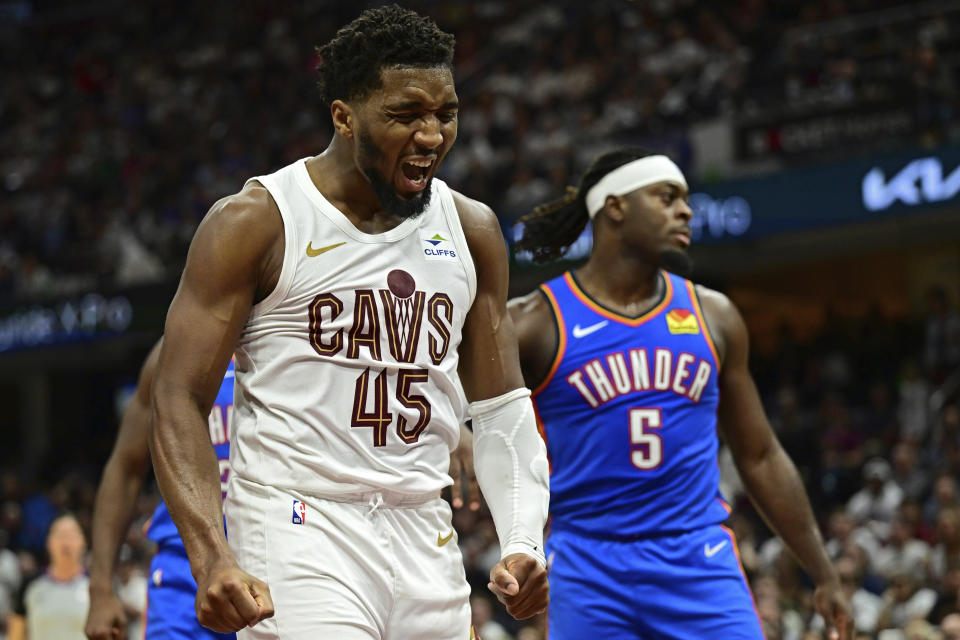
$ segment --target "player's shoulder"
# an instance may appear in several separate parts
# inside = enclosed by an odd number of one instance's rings
[[[497,282],[505,293],[508,279],[507,270],[507,252],[499,222],[493,210],[487,205],[477,200],[468,197],[451,189],[453,201],[457,211],[462,231],[477,270],[478,282]]]
[[[228,243],[239,249],[246,247],[267,247],[283,235],[283,222],[278,206],[269,191],[258,182],[250,181],[239,192],[223,197],[213,204],[198,228],[198,235],[202,233],[212,234],[221,242]]]
[[[697,284],[695,289],[704,317],[707,326],[713,336],[722,361],[726,359],[726,351],[733,346],[745,343],[747,334],[746,326],[740,311],[732,300],[723,293],[705,286]]]
[[[451,193],[460,221],[465,233],[469,234],[473,232],[495,231],[498,235],[501,233],[498,219],[491,207],[480,201],[469,197],[451,188]]]
[[[532,318],[539,319],[545,319],[550,317],[552,312],[546,298],[538,288],[524,295],[511,298],[507,303],[507,308],[516,323],[519,320],[528,320]]]
[[[210,209],[207,218],[214,218],[219,224],[230,225],[248,225],[274,221],[278,219],[271,214],[279,213],[279,208],[269,190],[257,181],[250,181],[238,192],[224,197],[215,202]]]
[[[704,312],[713,315],[718,314],[723,315],[737,312],[736,307],[729,297],[721,292],[701,284],[694,283],[694,288],[698,299]]]

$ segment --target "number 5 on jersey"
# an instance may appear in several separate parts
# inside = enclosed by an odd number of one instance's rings
[[[653,430],[658,430],[662,425],[661,410],[656,408],[636,408],[629,411],[630,426],[631,462],[637,468],[643,470],[651,470],[659,467],[662,461],[663,449],[661,436]]]
[[[393,414],[388,410],[387,371],[382,369],[371,385],[370,378],[370,369],[368,366],[356,381],[351,423],[352,427],[373,427],[373,447],[385,447],[388,427],[393,420]],[[409,409],[415,409],[418,413],[418,418],[415,424],[411,426],[403,415],[398,415],[396,433],[405,444],[412,444],[418,441],[420,435],[430,421],[431,407],[426,397],[412,392],[412,385],[428,381],[428,373],[426,369],[400,369],[398,372],[395,396],[402,406]],[[372,387],[372,409],[368,410]]]

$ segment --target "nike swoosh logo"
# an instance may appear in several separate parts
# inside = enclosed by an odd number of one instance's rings
[[[711,558],[715,555],[727,545],[728,541],[726,540],[720,542],[713,546],[706,543],[704,545],[704,554],[707,558]]]
[[[438,547],[441,547],[448,543],[452,538],[455,533],[452,529],[446,537],[442,537],[438,531],[438,536],[437,543]]]
[[[609,321],[605,320],[586,327],[582,327],[578,324],[573,327],[573,336],[578,339],[584,337],[601,329],[607,325]]]
[[[346,242],[342,242],[333,244],[328,246],[315,249],[312,248],[312,240],[306,249],[306,255],[309,257],[314,257],[338,247],[346,244]]]

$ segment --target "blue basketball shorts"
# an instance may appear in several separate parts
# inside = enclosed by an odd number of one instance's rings
[[[727,640],[756,640],[764,638],[758,614],[739,561],[732,532],[720,524],[693,531],[628,541],[616,541],[583,536],[567,531],[552,531],[546,545],[551,593],[548,615],[549,640],[603,639],[608,640],[680,640],[716,638]]]
[[[236,640],[236,634],[220,634],[202,626],[197,619],[195,609],[197,586],[191,574],[188,558],[184,549],[163,544],[158,550],[151,563],[151,574],[149,578],[147,611],[144,629],[144,640]]]

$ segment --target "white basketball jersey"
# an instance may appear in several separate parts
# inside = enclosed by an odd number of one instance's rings
[[[253,308],[236,348],[236,383],[231,455],[233,473],[249,481],[321,496],[331,496],[382,489],[406,493],[434,493],[449,483],[449,455],[459,442],[459,424],[466,407],[457,372],[461,329],[476,292],[476,273],[449,188],[437,178],[432,181],[431,201],[425,212],[384,233],[372,235],[361,232],[315,188],[303,159],[270,175],[254,178],[268,189],[278,206],[284,222],[285,248],[281,273],[275,291]]]

